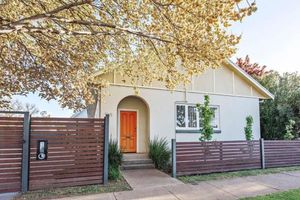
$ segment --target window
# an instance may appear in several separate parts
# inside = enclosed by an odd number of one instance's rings
[[[186,127],[185,118],[185,106],[183,105],[177,105],[177,113],[176,111],[177,115],[177,127]]]
[[[187,106],[188,110],[188,127],[192,128],[196,128],[198,127],[197,120],[197,110],[196,106]]]
[[[220,129],[219,124],[219,120],[220,122],[219,117],[219,107],[215,106],[211,108],[214,112],[212,123],[212,127],[215,129],[219,129],[218,130]]]
[[[199,116],[199,113],[196,107],[196,105],[190,104],[177,104],[176,107],[176,129],[179,130],[199,130],[201,127],[202,122]],[[210,106],[212,107],[210,108],[214,110],[214,113],[211,125],[213,126],[214,130],[220,130],[219,107],[220,106]]]

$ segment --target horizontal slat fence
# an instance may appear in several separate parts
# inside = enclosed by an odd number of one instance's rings
[[[177,175],[205,174],[206,173],[218,172],[233,171],[247,169],[255,169],[261,167],[260,148],[260,141],[215,141],[213,142],[176,142],[176,169]]]
[[[272,141],[268,140],[264,143],[265,158],[265,162],[266,168],[277,167],[291,166],[300,165],[300,141],[298,140],[289,141],[279,140],[275,141],[277,140]]]
[[[0,117],[0,193],[9,192],[17,192],[21,190],[21,175],[22,153],[23,129],[23,118],[15,117]]]
[[[104,134],[104,119],[89,119],[67,118],[31,118],[30,166],[29,175],[29,189],[34,190],[55,187],[75,186],[93,184],[98,184],[103,183],[103,168]],[[37,145],[38,140],[48,140],[48,159],[41,161],[36,159]]]

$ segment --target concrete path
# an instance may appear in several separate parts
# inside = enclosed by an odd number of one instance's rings
[[[166,174],[158,170],[154,169],[145,169],[141,170],[130,170],[122,171],[122,174],[125,179],[128,183],[134,190],[141,189],[157,187],[169,186],[174,185],[183,184],[182,182],[177,179],[173,178]]]
[[[0,195],[0,200],[10,200],[14,198],[17,194],[18,193],[3,193],[1,194]]]
[[[197,185],[185,184],[155,169],[151,169],[149,170],[136,170],[124,171],[123,174],[126,179],[133,189],[132,191],[128,191],[93,195],[65,198],[62,200],[133,200],[137,199],[144,200],[216,200],[231,200],[254,196],[267,194],[291,189],[300,188],[300,172],[290,172],[266,175],[254,176],[248,177],[219,180],[199,182]]]

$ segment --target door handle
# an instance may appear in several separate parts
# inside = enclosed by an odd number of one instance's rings
[[[130,139],[132,137],[130,136],[126,136],[127,139]]]

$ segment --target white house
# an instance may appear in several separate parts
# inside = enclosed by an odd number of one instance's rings
[[[254,139],[260,139],[260,133],[259,100],[264,99],[274,98],[272,94],[244,71],[230,61],[226,61],[219,69],[209,69],[204,73],[197,77],[192,77],[191,84],[185,87],[179,87],[173,91],[168,90],[160,83],[154,83],[150,86],[138,86],[139,95],[135,95],[135,91],[132,85],[125,84],[122,80],[126,79],[116,72],[107,74],[100,73],[96,75],[108,80],[112,83],[105,89],[107,93],[104,98],[91,108],[93,109],[89,117],[103,117],[108,113],[110,117],[109,130],[110,138],[118,141],[122,152],[135,152],[139,153],[146,152],[150,140],[156,137],[165,138],[170,141],[174,138],[178,141],[199,141],[201,124],[195,106],[198,103],[203,103],[205,94],[210,96],[211,107],[215,110],[215,114],[212,124],[214,128],[213,140],[245,140],[244,129],[246,122],[246,117],[250,115],[254,118],[253,131]]]

